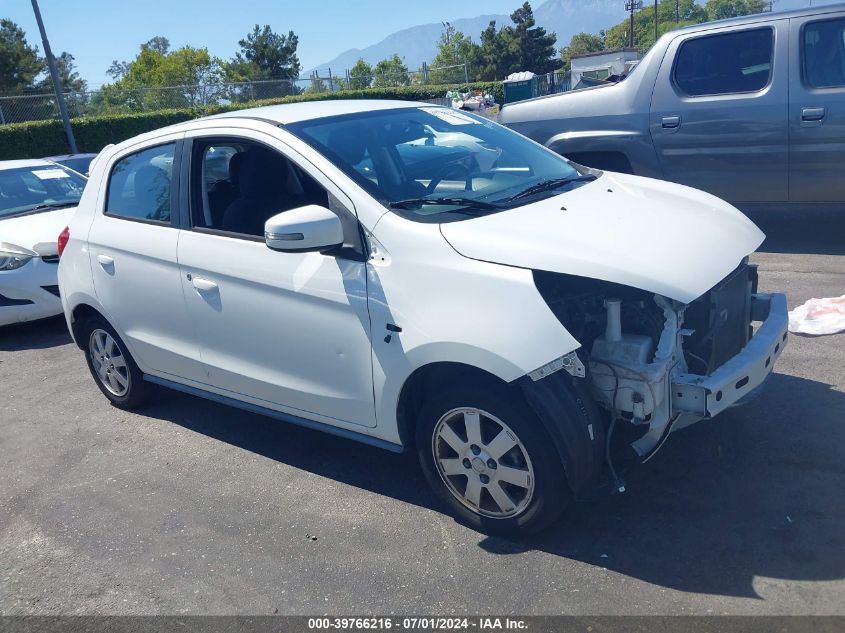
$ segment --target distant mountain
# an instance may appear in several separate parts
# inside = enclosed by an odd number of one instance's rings
[[[624,0],[546,0],[540,4],[532,1],[536,23],[557,36],[557,49],[568,44],[572,35],[581,32],[596,33],[619,23],[627,17]],[[316,68],[322,72],[331,67],[333,74],[341,75],[361,57],[371,65],[398,52],[410,70],[418,69],[424,60],[430,63],[436,55],[436,45],[443,28],[439,22],[411,27],[392,34],[376,44],[360,49],[350,49]],[[495,20],[498,27],[511,23],[508,15],[497,15],[493,14],[451,21],[453,26],[478,42],[480,33],[485,29],[491,20]],[[781,11],[805,7],[811,2],[815,5],[829,4],[838,0],[774,0],[774,11]],[[514,9],[518,6],[521,0],[514,0]],[[651,0],[643,0],[646,6],[651,5]],[[706,0],[697,0],[701,5]]]
[[[536,22],[548,31],[555,32],[557,36],[557,49],[568,44],[572,36],[579,32],[597,33],[601,30],[609,28],[621,22],[628,15],[624,8],[625,3],[618,0],[548,0],[537,6],[534,12]]]
[[[572,35],[581,31],[594,32],[615,25],[626,17],[623,0],[547,0],[534,8],[534,15],[538,25],[557,35],[557,48],[568,43]],[[443,30],[442,24],[433,23],[408,28],[392,34],[376,44],[360,49],[349,49],[331,60],[315,68],[322,72],[330,68],[333,74],[342,75],[345,69],[350,69],[360,57],[371,65],[397,52],[411,70],[419,68],[423,61],[430,63],[437,53],[437,42]],[[450,23],[458,30],[470,36],[477,42],[481,33],[491,20],[495,20],[498,27],[511,23],[508,15],[493,14],[455,20]],[[521,3],[515,0],[514,9]]]

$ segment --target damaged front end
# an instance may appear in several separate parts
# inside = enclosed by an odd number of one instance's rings
[[[576,353],[584,368],[583,378],[595,401],[607,412],[608,461],[612,472],[614,455],[644,462],[658,450],[671,431],[715,415],[750,398],[767,377],[786,343],[787,313],[785,298],[781,294],[758,295],[756,269],[745,260],[730,274],[702,296],[687,304],[655,294],[610,282],[535,270],[535,285],[556,317],[583,346]],[[579,373],[568,371],[577,378]]]

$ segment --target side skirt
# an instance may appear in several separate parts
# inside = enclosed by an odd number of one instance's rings
[[[226,405],[296,425],[334,435],[398,453],[402,453],[406,450],[403,446],[364,434],[277,411],[232,398],[144,373],[144,379],[149,382]]]

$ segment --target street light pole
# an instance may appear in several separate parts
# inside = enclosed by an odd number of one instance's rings
[[[60,112],[71,153],[78,153],[77,147],[71,126],[64,98],[63,91],[52,52],[49,43],[39,8],[36,0],[31,0],[34,12],[41,36],[48,65],[55,91]]]

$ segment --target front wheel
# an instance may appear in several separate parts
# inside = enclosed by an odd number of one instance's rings
[[[459,520],[480,531],[504,535],[525,535],[542,530],[557,519],[571,499],[561,459],[541,422],[519,396],[496,385],[450,386],[439,390],[424,402],[417,425],[417,451],[424,473],[431,486]]]

